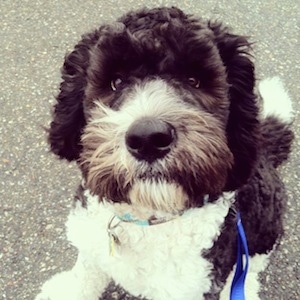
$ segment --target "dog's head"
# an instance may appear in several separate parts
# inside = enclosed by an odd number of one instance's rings
[[[49,134],[51,150],[62,158],[77,160],[82,170],[87,185],[93,193],[117,202],[125,201],[134,204],[171,211],[202,204],[204,195],[216,196],[223,191],[236,189],[247,181],[255,162],[257,151],[257,107],[254,92],[254,68],[248,53],[250,46],[245,38],[232,34],[219,23],[205,22],[186,15],[177,8],[160,8],[129,13],[113,25],[103,26],[98,30],[84,36],[75,48],[66,58],[62,73],[63,80],[55,107]]]

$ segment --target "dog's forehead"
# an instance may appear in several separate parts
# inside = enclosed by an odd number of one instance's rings
[[[189,26],[190,27],[196,26],[197,28],[202,27],[201,23],[199,18],[195,18],[191,15],[187,15],[177,8],[173,7],[163,7],[161,8],[147,9],[143,9],[139,11],[135,12],[129,13],[118,19],[118,21],[122,23],[131,31],[139,30],[147,28],[152,29],[159,28],[161,24],[161,26],[167,26],[168,24],[176,28]]]
[[[187,16],[180,10],[174,7],[170,8],[164,7],[149,9],[143,9],[136,11],[130,12],[119,18],[119,21],[123,23],[128,27],[134,26],[138,28],[146,25],[152,27],[159,23],[164,23],[173,19],[182,20],[187,19]]]
[[[113,23],[107,25],[102,28],[102,36],[99,41],[98,46],[99,50],[104,53],[103,59],[107,57],[116,62],[120,69],[124,69],[124,65],[130,63],[128,69],[133,69],[142,64],[147,64],[148,68],[159,72],[165,71],[174,73],[174,68],[178,71],[180,63],[183,67],[181,68],[191,70],[196,66],[203,65],[203,61],[207,61],[213,57],[217,60],[219,59],[215,45],[213,32],[205,22],[182,14],[171,16],[168,14],[162,14],[159,9],[157,14],[147,15],[139,14],[131,15],[124,17]]]
[[[201,41],[206,43],[213,38],[213,32],[202,19],[195,18],[191,15],[186,15],[180,10],[174,7],[170,8],[164,8],[144,9],[127,14],[115,21],[103,27],[106,32],[106,38],[115,40],[125,38],[132,38],[131,42],[140,43],[144,47],[151,45],[151,51],[154,48],[174,48],[174,44],[181,45],[183,46],[188,43],[200,43]]]

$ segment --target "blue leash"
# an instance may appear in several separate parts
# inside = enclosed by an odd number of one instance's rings
[[[230,300],[245,300],[245,281],[248,269],[249,259],[249,254],[245,232],[242,224],[241,219],[240,213],[238,213],[237,218],[237,229],[238,233],[237,250],[237,256],[236,269],[234,277],[232,282],[230,296]],[[243,256],[245,256],[245,263],[244,265]]]

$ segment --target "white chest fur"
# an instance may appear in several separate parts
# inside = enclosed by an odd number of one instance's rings
[[[95,265],[134,295],[142,295],[147,298],[160,300],[171,299],[201,299],[201,296],[210,290],[211,284],[210,274],[212,267],[211,263],[201,255],[203,251],[212,247],[215,239],[219,236],[222,225],[231,205],[234,194],[230,193],[222,196],[214,203],[210,203],[201,208],[190,209],[182,216],[162,224],[144,227],[135,224],[122,222],[116,227],[115,232],[120,241],[120,245],[115,245],[114,255],[111,254],[109,245],[111,241],[107,231],[109,222],[114,218],[113,205],[106,203],[99,202],[97,198],[88,194],[88,201],[87,208],[77,207],[72,211],[67,222],[68,238],[81,252],[93,258]]]

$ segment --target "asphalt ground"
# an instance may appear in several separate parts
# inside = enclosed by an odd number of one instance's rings
[[[300,218],[298,212],[300,208],[300,175],[299,160],[300,144],[297,138],[300,131],[299,104],[300,57],[299,53],[300,43],[300,0],[253,0],[159,1],[95,1],[87,0],[21,1],[1,0],[0,6],[0,201],[0,299],[33,299],[43,282],[55,273],[69,268],[75,263],[76,251],[66,242],[64,225],[80,175],[75,165],[58,160],[49,152],[42,126],[48,126],[50,119],[50,109],[60,81],[60,69],[66,52],[72,50],[73,45],[79,40],[81,34],[114,19],[129,10],[145,6],[175,5],[190,13],[206,18],[221,20],[232,27],[236,33],[249,35],[254,43],[254,54],[256,58],[256,72],[258,78],[281,76],[294,102],[295,118],[294,128],[296,136],[290,161],[280,169],[286,185],[289,198],[285,221],[285,235],[272,259],[264,280],[263,299],[283,299],[296,300],[300,299],[300,272],[299,249]]]

